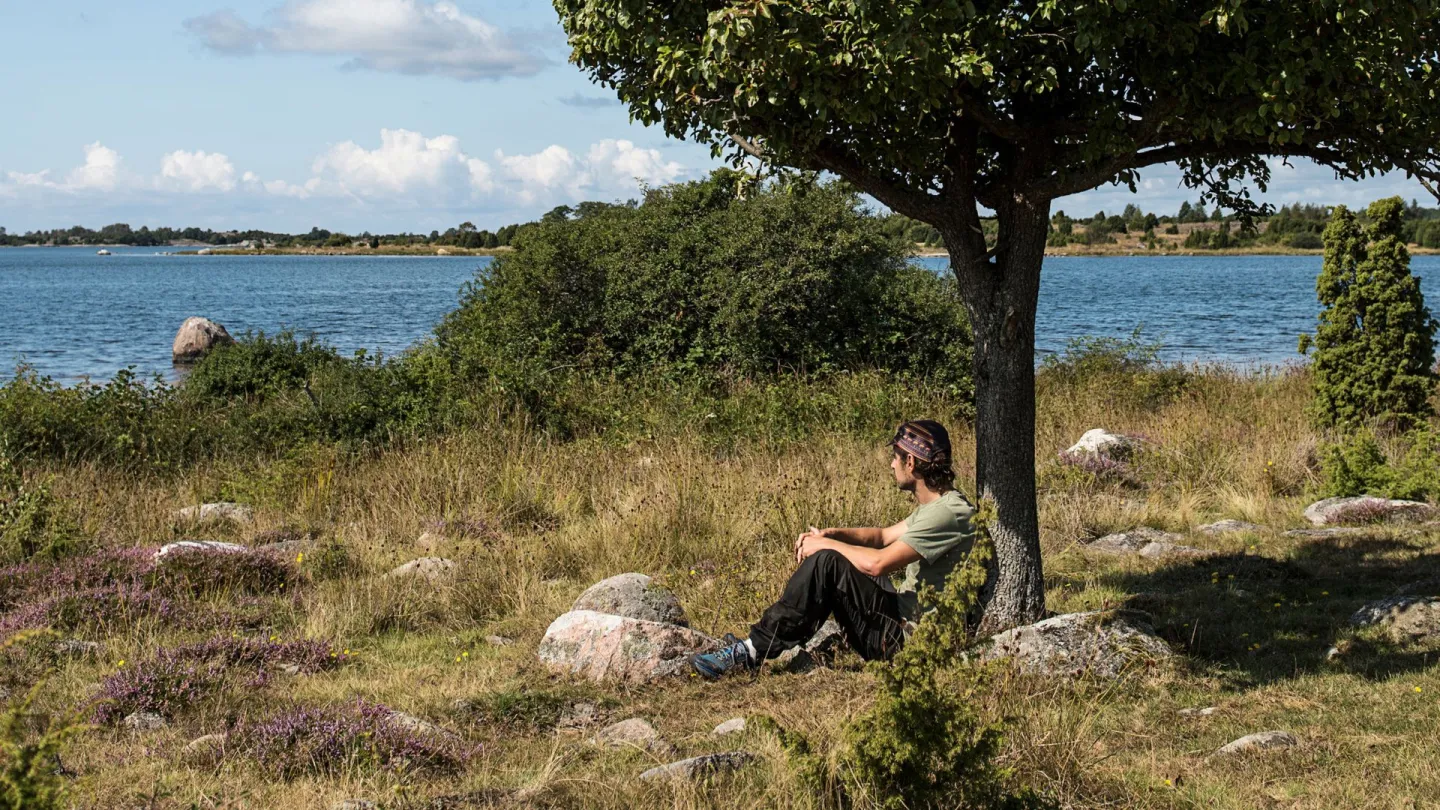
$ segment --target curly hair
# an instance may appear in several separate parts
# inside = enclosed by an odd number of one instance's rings
[[[933,491],[941,491],[954,489],[955,474],[953,470],[951,460],[947,457],[942,457],[932,461],[925,461],[897,447],[893,450],[897,457],[903,459],[913,459],[914,465],[914,475],[925,483],[928,488]]]

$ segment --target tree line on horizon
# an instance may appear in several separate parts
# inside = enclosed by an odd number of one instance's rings
[[[511,247],[518,232],[538,223],[585,216],[613,206],[634,207],[639,203],[633,200],[621,203],[585,202],[555,207],[536,221],[508,224],[493,231],[479,228],[471,221],[431,233],[351,234],[314,227],[307,233],[294,234],[257,230],[218,231],[199,228],[134,228],[120,222],[94,230],[82,226],[14,234],[0,226],[0,246],[113,244],[143,247],[164,247],[180,241],[219,245],[262,245],[269,248],[328,248],[356,246],[429,246],[474,249],[497,249]],[[1216,227],[1189,229],[1182,246],[1188,249],[1220,249],[1260,244],[1302,249],[1317,249],[1336,206],[1305,203],[1285,204],[1269,215],[1247,223],[1218,207],[1208,210],[1202,202],[1183,201],[1174,214],[1157,215],[1130,203],[1120,213],[1108,214],[1102,210],[1089,217],[1071,217],[1061,210],[1052,214],[1048,246],[1114,244],[1116,234],[1139,234],[1146,244],[1155,245],[1158,229],[1171,236],[1181,233],[1180,225],[1213,223]],[[1440,250],[1440,208],[1425,208],[1412,199],[1403,211],[1403,237],[1408,244]],[[945,247],[939,231],[933,226],[894,212],[880,215],[883,232],[902,242],[937,249]],[[980,220],[987,235],[993,240],[997,222],[993,219]]]

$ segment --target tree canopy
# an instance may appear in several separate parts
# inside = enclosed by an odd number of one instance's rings
[[[1057,0],[1003,3],[920,0],[874,3],[857,0],[689,0],[660,4],[629,0],[556,0],[578,64],[618,92],[639,121],[662,124],[669,134],[711,143],[735,159],[754,152],[774,164],[838,172],[898,211],[930,221],[936,207],[976,201],[992,209],[1015,190],[1052,199],[1113,180],[1132,184],[1144,166],[1176,161],[1189,184],[1230,210],[1248,211],[1247,178],[1263,186],[1271,172],[1264,156],[1307,157],[1351,179],[1399,168],[1434,181],[1440,174],[1436,62],[1440,4],[1431,2],[1304,0],[1259,3],[1242,0]]]

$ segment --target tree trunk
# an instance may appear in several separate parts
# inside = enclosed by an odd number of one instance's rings
[[[998,513],[990,528],[995,548],[995,559],[983,599],[984,613],[979,632],[986,635],[1042,619],[1045,609],[1036,495],[1034,435],[1035,425],[1035,320],[1041,268],[1048,231],[1049,202],[1014,199],[997,208],[999,231],[993,260],[975,252],[975,239],[947,239],[953,268],[971,318],[975,344],[976,426],[976,473],[979,495],[993,499]]]

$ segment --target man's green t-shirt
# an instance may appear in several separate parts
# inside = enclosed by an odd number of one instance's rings
[[[900,539],[918,553],[922,559],[910,564],[898,593],[901,616],[907,620],[918,621],[919,611],[917,590],[927,583],[937,591],[942,590],[951,571],[965,560],[973,543],[974,534],[971,522],[975,509],[957,490],[950,490],[934,501],[917,507],[905,520],[906,528]]]

